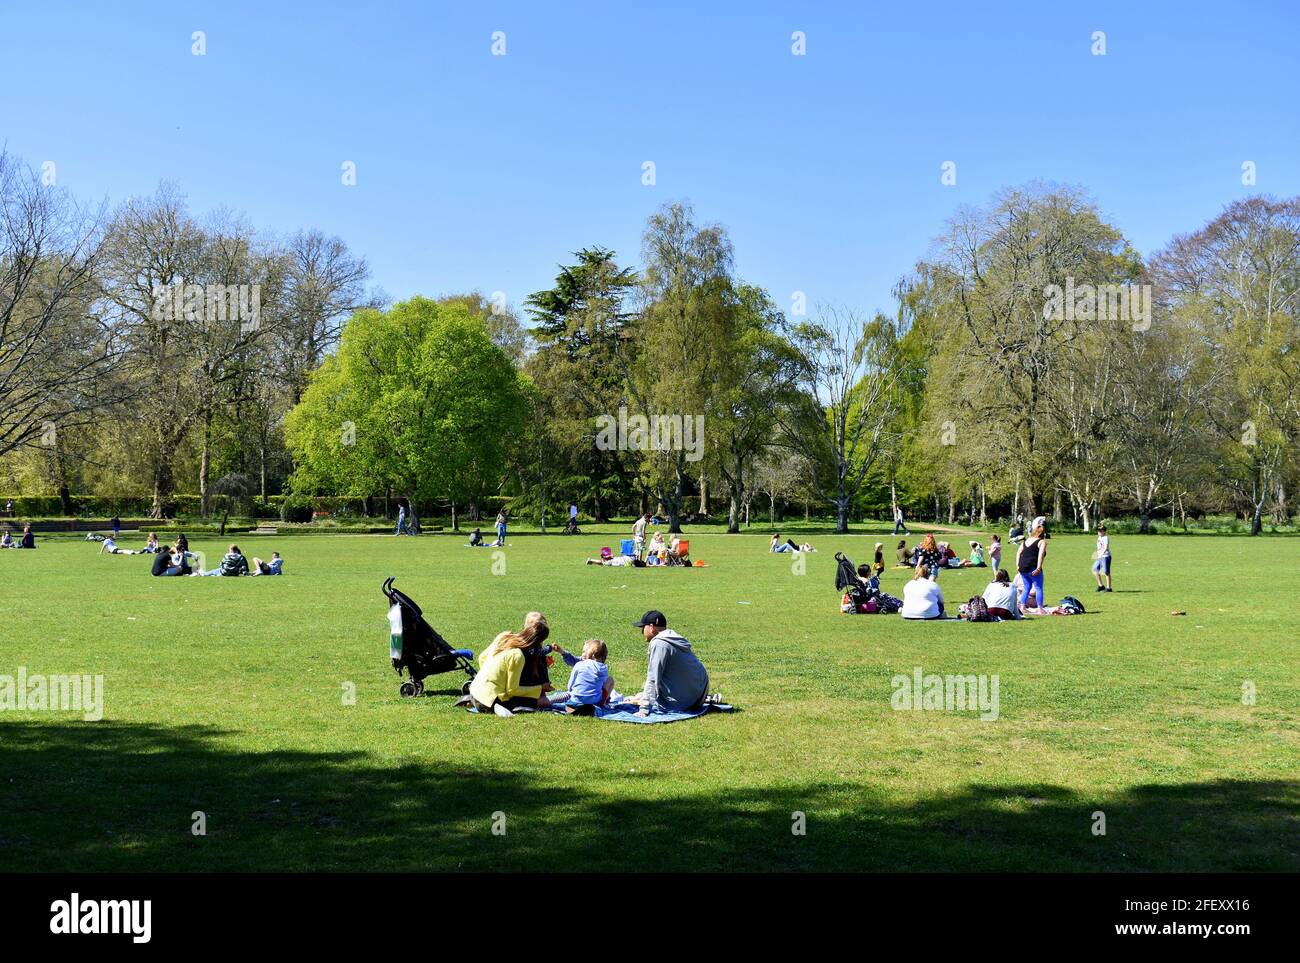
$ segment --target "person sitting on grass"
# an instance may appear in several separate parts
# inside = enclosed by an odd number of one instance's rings
[[[879,579],[874,570],[874,566],[870,566],[864,563],[859,565],[857,569],[857,577],[869,596],[879,590]]]
[[[936,579],[936,573],[923,564],[919,564],[916,568],[913,578],[906,583],[903,594],[903,604],[900,614],[903,619],[914,620],[928,620],[944,618],[944,601],[942,592]]]
[[[682,551],[682,540],[679,536],[674,535],[671,540],[668,551],[669,558],[679,564],[689,565],[689,550]]]
[[[249,570],[248,562],[239,550],[238,546],[232,543],[228,551],[217,568],[205,572],[191,573],[196,575],[207,576],[223,576],[234,577],[248,574]]]
[[[142,554],[157,554],[160,550],[158,540],[156,534],[151,532],[148,537],[145,548],[143,550]]]
[[[656,531],[650,541],[647,548],[647,559],[655,559],[658,564],[663,564],[666,560],[668,547],[661,532]]]
[[[170,546],[164,546],[156,553],[151,573],[154,576],[179,576],[193,574],[187,561],[187,553]]]
[[[648,663],[645,683],[640,693],[625,700],[641,706],[638,716],[646,716],[651,712],[696,712],[704,706],[708,693],[709,678],[706,669],[692,650],[691,643],[675,631],[668,629],[666,618],[662,612],[650,609],[633,626],[641,629],[648,644]]]
[[[479,527],[475,527],[470,535],[468,545],[471,547],[483,547],[485,544]]]
[[[557,644],[553,647],[571,669],[567,689],[568,699],[563,703],[566,713],[583,716],[593,716],[597,707],[608,705],[614,690],[614,680],[607,667],[608,649],[606,643],[598,639],[588,639],[583,645],[581,657],[575,656]]]
[[[970,545],[971,551],[969,559],[963,563],[963,567],[985,567],[986,563],[984,552],[978,541],[970,540]]]
[[[36,549],[35,538],[30,524],[26,524],[18,547],[21,549]]]
[[[2,535],[0,535],[0,549],[16,549],[17,545],[14,541],[9,530],[5,529]]]
[[[983,591],[982,596],[987,606],[990,615],[1004,619],[1016,619],[1020,617],[1019,609],[1016,603],[1016,590],[1012,585],[1007,571],[1003,569],[998,569],[994,578]]]
[[[923,566],[937,578],[939,570],[942,566],[944,555],[936,541],[933,534],[926,534],[913,552],[912,559],[912,568]]]
[[[530,661],[540,654],[537,633],[527,631],[523,633],[501,632],[479,657],[479,669],[470,685],[470,703],[481,713],[492,713],[500,717],[509,718],[518,710],[530,711],[550,706],[545,694],[553,690],[551,683],[525,684],[524,680]]]
[[[249,574],[250,576],[267,575],[282,575],[283,560],[278,552],[273,552],[270,561],[267,562],[255,557]]]
[[[908,549],[907,544],[905,539],[900,539],[896,548],[896,568],[906,568],[910,569],[914,567],[912,563],[912,552]]]

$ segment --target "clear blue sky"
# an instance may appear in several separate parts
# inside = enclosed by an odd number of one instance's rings
[[[115,201],[175,180],[199,212],[226,205],[262,229],[286,233],[311,225],[341,236],[371,263],[374,280],[394,298],[465,290],[504,291],[513,303],[552,281],[556,264],[582,245],[604,244],[635,264],[645,217],[666,200],[691,199],[701,219],[722,221],[736,245],[738,271],[787,306],[795,289],[818,301],[891,309],[891,284],[921,256],[959,204],[984,203],[997,188],[1037,179],[1082,185],[1143,253],[1152,253],[1176,233],[1194,230],[1231,201],[1252,192],[1300,194],[1300,3],[1072,3],[504,3],[111,3],[89,2],[0,5],[0,142],[33,164],[54,160],[60,183],[85,198]],[[358,185],[342,187],[340,164],[357,163]],[[942,162],[957,163],[957,186],[940,184]],[[791,33],[806,33],[807,56],[791,55]],[[657,164],[657,186],[640,184],[645,160]],[[1257,186],[1240,183],[1245,160],[1257,163]],[[506,56],[491,56],[493,31],[506,33]],[[195,30],[206,32],[207,55],[190,54]],[[1090,53],[1095,30],[1106,32],[1106,56]]]

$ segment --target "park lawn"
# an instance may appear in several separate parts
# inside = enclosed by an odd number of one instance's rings
[[[896,617],[841,616],[833,584],[836,548],[866,562],[879,535],[805,535],[820,551],[801,560],[766,553],[767,531],[738,536],[692,531],[692,553],[710,565],[693,571],[586,567],[582,559],[618,542],[624,527],[576,537],[514,535],[503,553],[465,547],[458,536],[240,537],[246,555],[285,554],[284,578],[151,579],[149,557],[96,557],[99,545],[69,538],[42,538],[38,552],[0,552],[0,674],[103,674],[106,706],[101,722],[64,712],[10,711],[0,714],[0,870],[797,870],[976,871],[1300,870],[1300,569],[1296,537],[1116,537],[1113,594],[1092,593],[1090,536],[1054,537],[1046,571],[1049,599],[1076,594],[1090,614],[1012,624],[908,623]],[[382,579],[391,574],[451,642],[477,650],[538,607],[566,648],[603,636],[620,690],[634,691],[645,671],[645,645],[631,623],[647,608],[660,608],[695,645],[723,696],[741,711],[658,727],[542,715],[500,720],[451,708],[463,676],[431,676],[429,698],[402,699],[388,659]],[[893,710],[891,677],[922,671],[999,676],[999,718],[982,722],[977,712]],[[946,572],[941,580],[950,608],[983,589],[988,570]],[[883,588],[899,596],[906,573],[890,569]],[[217,558],[225,546],[210,538],[191,546]],[[206,836],[191,833],[196,812],[206,816]],[[1244,682],[1254,684],[1255,705],[1243,705]]]

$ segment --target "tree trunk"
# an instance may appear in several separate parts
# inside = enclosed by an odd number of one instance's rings
[[[702,517],[707,518],[710,514],[708,499],[708,479],[706,474],[701,472],[699,486],[699,498],[698,515]]]
[[[203,420],[203,437],[199,475],[200,503],[200,515],[206,519],[210,513],[210,496],[209,487],[211,436],[211,427],[212,419],[211,410],[207,409],[204,413]]]
[[[407,522],[408,530],[413,534],[419,534],[420,528],[416,496],[414,490],[407,490],[407,497],[408,508],[407,517]]]
[[[156,519],[164,518],[168,501],[172,488],[171,452],[168,450],[160,453],[154,472],[153,499],[150,511],[150,517]]]

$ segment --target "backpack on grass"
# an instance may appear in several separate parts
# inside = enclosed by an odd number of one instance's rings
[[[1086,614],[1086,609],[1081,601],[1074,597],[1066,595],[1061,601],[1060,605],[1067,610],[1073,610],[1070,614]]]
[[[966,615],[967,620],[971,622],[991,622],[992,618],[989,612],[987,603],[982,596],[973,596],[968,602],[965,607]]]

